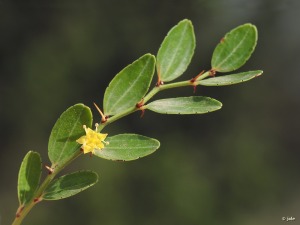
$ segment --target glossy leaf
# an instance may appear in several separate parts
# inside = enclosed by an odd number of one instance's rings
[[[151,138],[135,134],[121,134],[106,138],[109,143],[104,149],[99,150],[95,150],[95,155],[102,158],[110,160],[123,161],[128,161],[138,159],[142,157],[146,156],[152,153],[158,149],[160,145],[159,141]]]
[[[42,196],[44,200],[57,200],[69,197],[77,194],[94,185],[98,180],[98,174],[92,171],[79,171],[74,173],[66,175],[65,175],[51,182],[50,184],[45,191]]]
[[[26,155],[23,160],[19,171],[18,182],[18,196],[20,205],[24,205],[28,203],[34,196],[35,191],[36,191],[40,181],[42,164],[40,155],[37,152],[29,151]]]
[[[220,72],[230,72],[235,70],[241,67],[249,59],[255,48],[257,41],[257,30],[255,26],[249,23],[237,27],[225,35],[215,49],[213,53],[211,64],[213,70]]]
[[[104,115],[115,115],[135,106],[139,102],[140,102],[147,92],[151,83],[153,76],[155,68],[155,57],[150,54],[146,54],[131,64],[129,65],[116,75],[110,83],[105,92],[104,99]]]
[[[198,96],[194,96],[192,97],[183,97],[175,98],[163,99],[152,102],[145,106],[145,108],[158,113],[167,114],[199,114],[208,113],[219,109],[222,107],[222,103],[214,99],[209,97]]]
[[[170,30],[162,43],[160,48],[157,54],[157,69],[160,80],[164,82],[172,81],[184,73],[191,61],[192,57],[194,53],[195,45],[195,37],[192,22],[186,19],[180,22]]]
[[[55,124],[53,128],[49,139],[48,148],[48,153],[50,160],[53,164],[52,167],[65,162],[69,160],[78,154],[80,145],[75,141],[80,137],[86,133],[83,128],[83,124],[90,128],[92,125],[92,114],[90,108],[82,104],[76,104],[65,111],[60,117]]]
[[[227,75],[210,78],[199,81],[197,84],[205,86],[220,86],[231,85],[243,82],[245,82],[254,78],[261,75],[264,72],[260,70],[256,70],[258,71],[251,71],[234,74]]]

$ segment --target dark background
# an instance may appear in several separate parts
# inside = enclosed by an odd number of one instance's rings
[[[263,69],[264,75],[247,83],[224,87],[199,87],[196,94],[214,97],[224,103],[222,110],[205,115],[177,116],[163,115],[147,112],[142,120],[137,113],[116,122],[107,129],[110,135],[127,132],[136,133],[159,139],[162,147],[151,156],[132,162],[112,162],[93,157],[82,157],[64,172],[90,168],[100,174],[100,182],[90,189],[74,197],[57,202],[41,202],[25,219],[24,224],[37,225],[45,224],[136,225],[168,224],[173,225],[192,225],[203,224],[216,225],[285,224],[280,218],[292,216],[296,218],[295,224],[300,220],[299,173],[300,84],[299,51],[300,31],[298,27],[300,20],[300,0],[231,0],[137,1],[56,0],[48,1],[17,1],[1,0],[0,5],[0,124],[1,128],[0,173],[0,224],[11,224],[18,205],[16,186],[19,166],[26,152],[34,149],[42,154],[44,164],[49,164],[47,157],[47,142],[52,127],[59,115],[71,105],[81,102],[91,107],[98,122],[100,118],[91,103],[95,101],[101,106],[105,88],[116,73],[145,53],[156,54],[160,44],[170,28],[185,18],[191,19],[194,25],[197,41],[196,51],[190,67],[180,80],[192,78],[203,69],[210,69],[210,59],[214,48],[225,33],[237,26],[247,22],[255,23],[259,32],[259,41],[253,56],[240,71]],[[161,92],[157,97],[193,95],[191,87]]]

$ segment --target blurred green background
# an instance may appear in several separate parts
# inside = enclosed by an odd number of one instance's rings
[[[137,113],[118,121],[107,129],[110,134],[133,132],[159,139],[162,147],[153,155],[133,162],[112,162],[93,157],[82,157],[64,172],[90,168],[100,173],[100,182],[92,188],[74,197],[56,202],[41,202],[25,220],[24,225],[59,224],[88,225],[150,225],[154,224],[175,225],[194,225],[203,224],[216,225],[285,224],[280,218],[292,216],[300,221],[299,164],[300,92],[299,42],[300,0],[198,0],[122,1],[114,0],[106,1],[86,0],[19,1],[1,0],[0,5],[0,77],[0,124],[1,128],[0,173],[0,225],[11,224],[18,205],[16,186],[18,170],[23,157],[30,149],[42,153],[43,164],[49,164],[47,157],[47,142],[52,127],[59,115],[71,105],[81,102],[93,108],[95,119],[101,120],[91,102],[102,105],[103,94],[110,80],[124,67],[147,52],[155,54],[168,30],[184,18],[191,19],[194,25],[197,41],[196,53],[188,70],[181,79],[188,79],[205,69],[210,69],[210,59],[214,48],[225,33],[237,26],[247,22],[257,25],[259,33],[258,45],[252,57],[240,71],[263,69],[264,75],[247,83],[225,87],[198,87],[197,94],[214,97],[224,103],[222,110],[204,115],[180,116],[160,115],[148,111],[141,120]],[[192,87],[161,92],[159,98],[176,95],[189,96],[193,94]]]

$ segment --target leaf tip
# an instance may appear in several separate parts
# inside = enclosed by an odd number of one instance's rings
[[[258,37],[258,31],[256,25],[255,25],[251,23],[246,23],[243,25],[240,26],[251,28],[249,29],[252,29],[255,35],[256,40]]]
[[[220,110],[223,106],[223,103],[219,101],[219,105],[220,103],[219,108]]]
[[[259,70],[257,76],[261,76],[263,73],[263,71],[261,70]]]
[[[186,23],[192,25],[192,21],[186,18],[184,19],[183,19],[177,24]]]
[[[142,56],[143,57],[147,57],[155,59],[155,56],[154,55],[150,53],[147,53]]]

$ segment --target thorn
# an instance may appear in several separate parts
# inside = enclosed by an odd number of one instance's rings
[[[202,70],[198,75],[190,80],[190,82],[193,86],[194,90],[193,93],[196,93],[197,85],[195,85],[195,83],[200,76],[206,71],[204,70]]]
[[[142,118],[143,117],[145,113],[145,108],[144,110],[142,107],[141,112],[140,118]]]
[[[145,110],[143,107],[144,105],[144,99],[143,99],[138,103],[137,102],[136,106],[140,111],[141,109],[141,114],[140,118],[142,118],[144,116]]]
[[[195,94],[197,89],[197,85],[194,85],[193,88],[194,89],[193,93]]]
[[[159,84],[161,81],[161,75],[160,66],[158,62],[157,63],[157,67],[156,65],[157,72],[158,82],[156,83],[156,87],[158,83]]]
[[[48,174],[52,174],[54,171],[54,169],[46,165],[45,164],[45,168],[48,170]]]
[[[143,99],[135,105],[137,106],[136,107],[139,109],[144,105],[144,99]]]
[[[97,110],[100,114],[102,119],[101,120],[102,123],[105,123],[107,120],[107,116],[104,115],[100,109],[96,104],[96,103],[93,102],[93,103]]]
[[[192,83],[196,82],[199,77],[206,71],[204,70],[202,70],[198,75],[190,80],[191,84]]]

